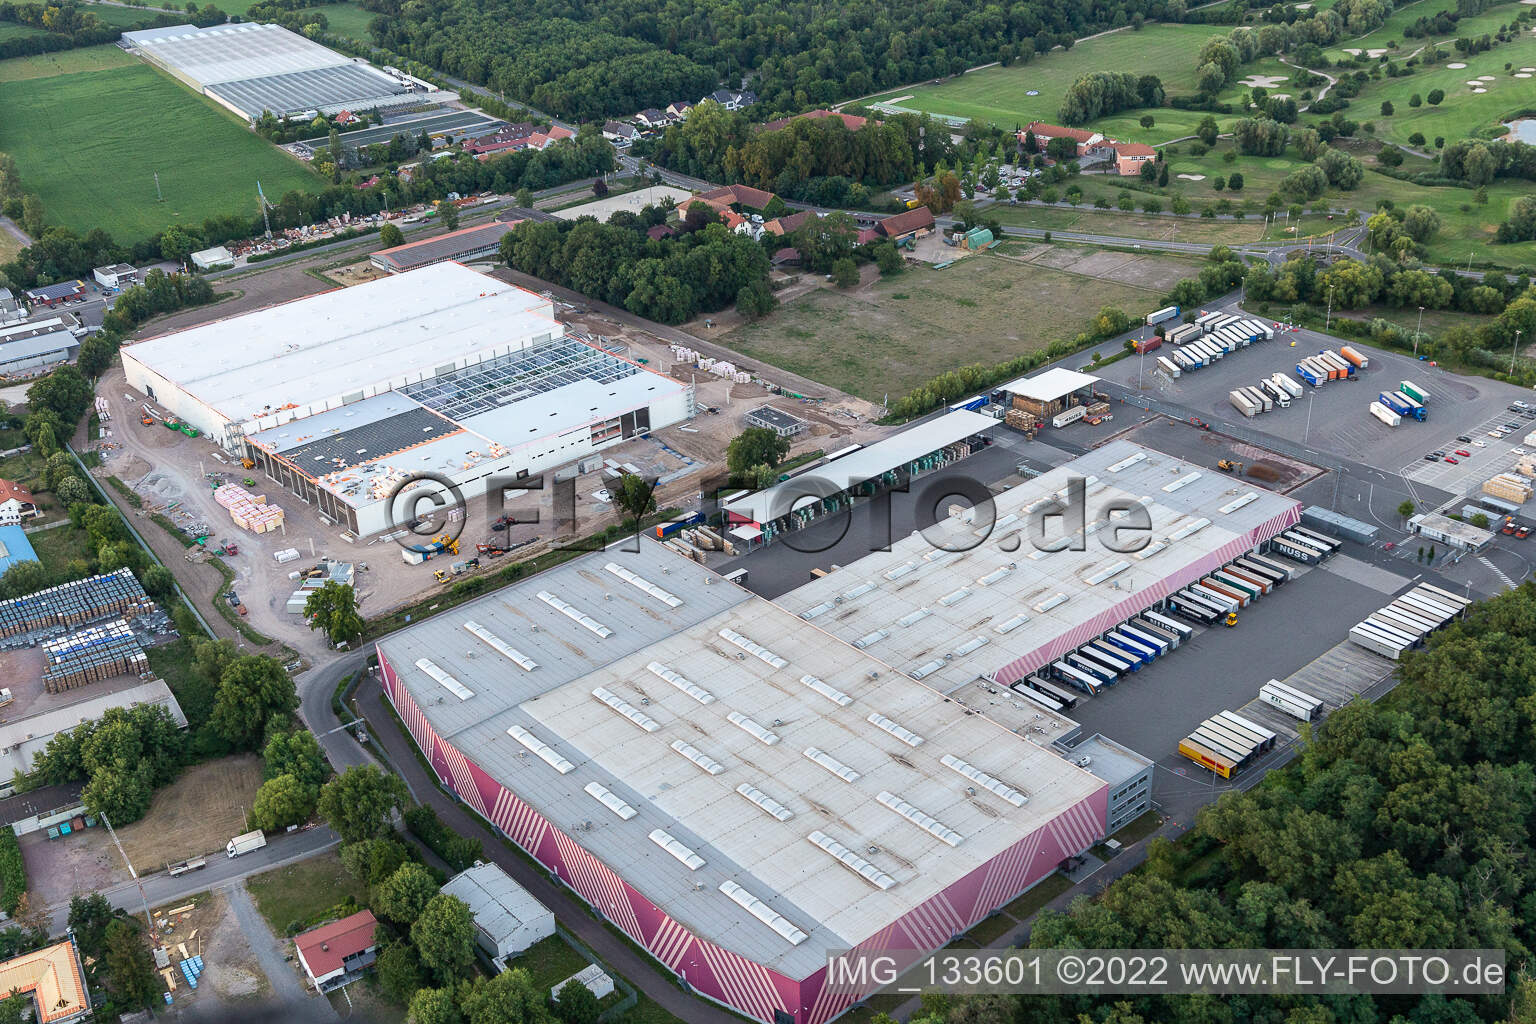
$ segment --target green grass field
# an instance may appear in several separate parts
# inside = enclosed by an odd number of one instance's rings
[[[1536,36],[1527,30],[1518,39],[1472,57],[1452,60],[1467,66],[1458,70],[1441,65],[1423,70],[1408,78],[1375,80],[1364,88],[1349,110],[1350,116],[1375,120],[1378,136],[1406,146],[1412,133],[1422,133],[1430,144],[1438,135],[1450,140],[1494,130],[1509,116],[1525,108],[1536,107],[1536,77],[1522,79],[1513,77],[1524,67],[1536,67]],[[1445,91],[1445,100],[1436,107],[1425,103],[1416,109],[1409,106],[1408,99],[1414,93],[1426,95],[1435,88]],[[1385,99],[1393,102],[1394,112],[1389,118],[1380,115],[1380,105]],[[1486,92],[1479,94],[1467,83],[1491,75],[1494,80],[1478,84]]]
[[[150,8],[141,8],[127,7],[108,4],[88,4],[81,4],[81,9],[95,16],[106,24],[123,28],[151,21],[158,15],[172,13]]]
[[[137,65],[139,61],[114,45],[103,45],[38,55],[0,60],[0,84],[32,80]]]
[[[26,185],[40,195],[50,220],[84,233],[99,226],[123,242],[150,235],[174,223],[197,223],[209,216],[242,210],[255,211],[254,190],[258,178],[269,196],[316,186],[318,179],[290,157],[263,141],[210,102],[125,54],[132,66],[58,74],[50,78],[7,76],[9,61],[0,62],[0,106],[8,115],[0,120],[0,150],[14,155]],[[156,201],[155,172],[165,201]],[[33,65],[47,58],[27,58]]]
[[[1026,64],[989,68],[940,82],[887,93],[868,102],[887,102],[902,108],[993,122],[1006,129],[1037,119],[1055,121],[1064,91],[1085,72],[1096,69],[1156,69],[1168,90],[1177,93],[1192,93],[1195,86],[1194,53],[1217,30],[1208,25],[1151,24],[1138,32],[1127,29],[1084,41],[1067,51],[1055,50]],[[1153,112],[1159,121],[1152,131],[1141,129],[1136,122],[1142,112],[1126,112],[1094,126],[1129,140],[1156,143],[1190,133],[1203,115],[1199,113],[1162,109]]]
[[[336,853],[329,852],[301,862],[252,876],[246,884],[256,906],[275,934],[281,936],[295,922],[308,923],[350,897],[361,902],[367,897],[365,887],[348,873]]]
[[[887,393],[893,398],[945,371],[970,362],[999,363],[1081,332],[1100,305],[1117,305],[1135,317],[1152,309],[1174,281],[1198,271],[1194,261],[1113,253],[1092,253],[1067,246],[1021,246],[1031,260],[987,255],[967,257],[945,270],[913,269],[850,293],[820,287],[787,303],[762,320],[736,328],[716,341],[746,355],[877,402]]]
[[[354,2],[346,2],[321,6],[317,8],[326,16],[329,32],[364,42],[371,42],[367,29],[369,23],[378,14],[366,10]]]
[[[46,35],[45,30],[39,29],[10,22],[0,22],[0,42],[21,38],[25,38]]]
[[[1339,45],[1324,51],[1333,61],[1346,54],[1346,50],[1357,49],[1367,53],[1370,49],[1386,50],[1389,57],[1404,59],[1427,42],[1425,38],[1411,39],[1402,35],[1402,30],[1422,17],[1431,17],[1443,10],[1455,10],[1456,4],[1438,0],[1417,0],[1396,9],[1379,28],[1366,35],[1342,41]],[[1476,37],[1486,32],[1493,32],[1521,9],[1519,3],[1507,3],[1491,7],[1480,14],[1460,19],[1452,36]],[[1436,37],[1436,42],[1449,49],[1450,37]]]

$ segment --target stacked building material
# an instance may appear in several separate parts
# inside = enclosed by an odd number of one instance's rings
[[[127,619],[155,610],[156,606],[130,571],[125,567],[115,572],[59,585],[19,598],[0,602],[0,638],[13,636],[52,626],[85,624],[111,616]]]
[[[147,657],[126,621],[120,619],[100,626],[91,627],[44,644],[45,665],[43,680],[46,692],[57,693],[124,674],[138,675],[148,670]]]
[[[1517,504],[1523,504],[1532,497],[1533,491],[1531,483],[1511,473],[1501,473],[1486,481],[1481,488],[1484,493],[1497,498]]]
[[[235,525],[254,533],[267,533],[283,526],[284,514],[279,506],[267,503],[264,495],[254,495],[238,485],[226,484],[214,491],[214,499],[229,512]]]

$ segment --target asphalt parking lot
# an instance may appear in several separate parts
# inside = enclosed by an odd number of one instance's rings
[[[1246,425],[1321,452],[1331,452],[1396,474],[1462,433],[1472,437],[1481,424],[1511,419],[1505,408],[1514,400],[1536,400],[1530,390],[1484,378],[1457,375],[1409,357],[1304,329],[1237,350],[1216,363],[1169,380],[1152,375],[1158,349],[1147,355],[1141,390],[1150,397],[1188,406],[1201,415]],[[1302,357],[1324,349],[1337,349],[1346,343],[1366,354],[1370,365],[1352,381],[1332,381],[1319,388],[1309,388],[1285,410],[1279,408],[1246,421],[1228,400],[1229,392],[1281,371],[1301,383],[1293,368]],[[1391,429],[1371,416],[1369,406],[1383,390],[1397,391],[1405,378],[1429,391],[1427,422],[1406,421]],[[1096,372],[1105,379],[1135,389],[1142,361],[1133,355]],[[1433,486],[1456,490],[1436,480],[1416,475],[1412,478]]]
[[[1265,681],[1290,675],[1345,638],[1348,627],[1389,602],[1382,590],[1352,580],[1333,568],[1338,558],[1284,585],[1240,612],[1237,627],[1197,628],[1194,639],[1096,696],[1083,698],[1069,714],[1088,735],[1099,731],[1155,760],[1164,760],[1196,725],[1221,709],[1236,709],[1253,699]]]

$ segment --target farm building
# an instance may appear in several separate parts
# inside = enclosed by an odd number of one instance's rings
[[[935,223],[932,211],[927,206],[920,206],[906,212],[882,219],[876,224],[875,229],[880,235],[898,242],[925,235],[933,230]]]
[[[42,305],[51,308],[61,303],[83,298],[85,287],[84,281],[71,280],[28,290],[24,293],[27,300],[32,306]]]
[[[313,986],[319,991],[330,991],[374,964],[376,957],[375,930],[379,924],[370,911],[364,910],[341,919],[300,934],[294,940],[298,958]]]
[[[66,320],[67,314],[0,327],[0,378],[15,378],[31,376],[44,372],[75,357],[78,352],[80,341],[70,326],[74,318]]]
[[[594,552],[393,634],[377,645],[382,686],[440,780],[696,992],[758,1021],[823,1024],[862,995],[829,985],[826,956],[832,949],[929,950],[942,946],[1104,837],[1107,785],[1095,776],[781,606],[732,585],[662,543],[646,540],[637,549]]]
[[[120,289],[138,282],[138,271],[135,267],[125,264],[116,264],[107,266],[95,268],[92,273],[95,281],[104,288]]]
[[[781,604],[804,619],[942,692],[953,693],[983,678],[1005,687],[1050,664],[1300,522],[1299,502],[1126,441],[1115,441],[993,497],[990,510],[949,520],[904,538],[778,598]],[[1028,521],[1040,508],[1072,496],[1073,481],[1081,483],[1083,527],[1063,528],[1069,516],[1047,515],[1044,539]],[[1134,535],[1104,529],[1111,508],[1144,509],[1151,527]],[[1079,550],[1048,551],[1025,537],[1054,541],[1077,530],[1087,533]],[[977,622],[991,611],[1004,620],[984,629]]]
[[[478,863],[473,867],[456,875],[441,888],[442,893],[462,899],[469,906],[475,924],[477,944],[491,960],[500,960],[521,952],[536,942],[555,933],[554,915],[495,863]]]
[[[254,123],[267,112],[281,118],[333,115],[344,110],[365,111],[435,102],[444,97],[432,87],[408,76],[388,74],[359,59],[349,58],[275,24],[240,23],[201,28],[185,25],[126,32],[122,39],[148,60],[195,90]]]
[[[497,253],[501,239],[513,230],[520,219],[465,228],[372,253],[370,260],[374,266],[391,274],[396,274],[445,261],[467,262],[492,256]]]
[[[26,534],[20,526],[6,520],[6,512],[0,507],[0,538],[0,576],[18,562],[31,561],[39,561]]]
[[[133,344],[122,351],[128,384],[232,452],[255,460],[259,471],[356,535],[372,535],[391,527],[390,495],[407,480],[429,473],[456,485],[470,501],[503,479],[538,474],[694,415],[692,387],[566,335],[551,300],[447,261],[382,279],[285,303]]]
[[[33,1003],[32,1009],[39,1024],[67,1024],[87,1018],[92,1012],[84,972],[75,940],[72,935],[64,941],[0,962],[0,990],[19,996]]]
[[[1100,378],[1060,367],[1056,367],[1028,378],[1020,378],[1000,386],[998,390],[1011,400],[1013,406],[1041,420],[1047,420],[1068,408],[1091,400],[1092,387]]]

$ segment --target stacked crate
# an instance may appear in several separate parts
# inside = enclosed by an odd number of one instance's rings
[[[1491,496],[1517,504],[1523,504],[1532,497],[1533,491],[1530,482],[1510,473],[1501,473],[1491,478],[1483,484],[1482,491]]]
[[[228,510],[234,523],[238,526],[251,532],[260,534],[278,529],[283,525],[284,515],[279,506],[268,504],[264,495],[254,495],[238,485],[226,484],[214,491],[214,498],[220,505]]]
[[[63,584],[0,603],[0,638],[14,636],[53,626],[81,625],[109,617],[130,618],[155,610],[157,606],[148,597],[133,574],[125,567],[112,573]]]
[[[147,657],[126,621],[120,619],[103,625],[88,628],[44,644],[45,666],[43,677],[45,690],[50,693],[58,693],[125,674],[138,675],[148,670]]]

